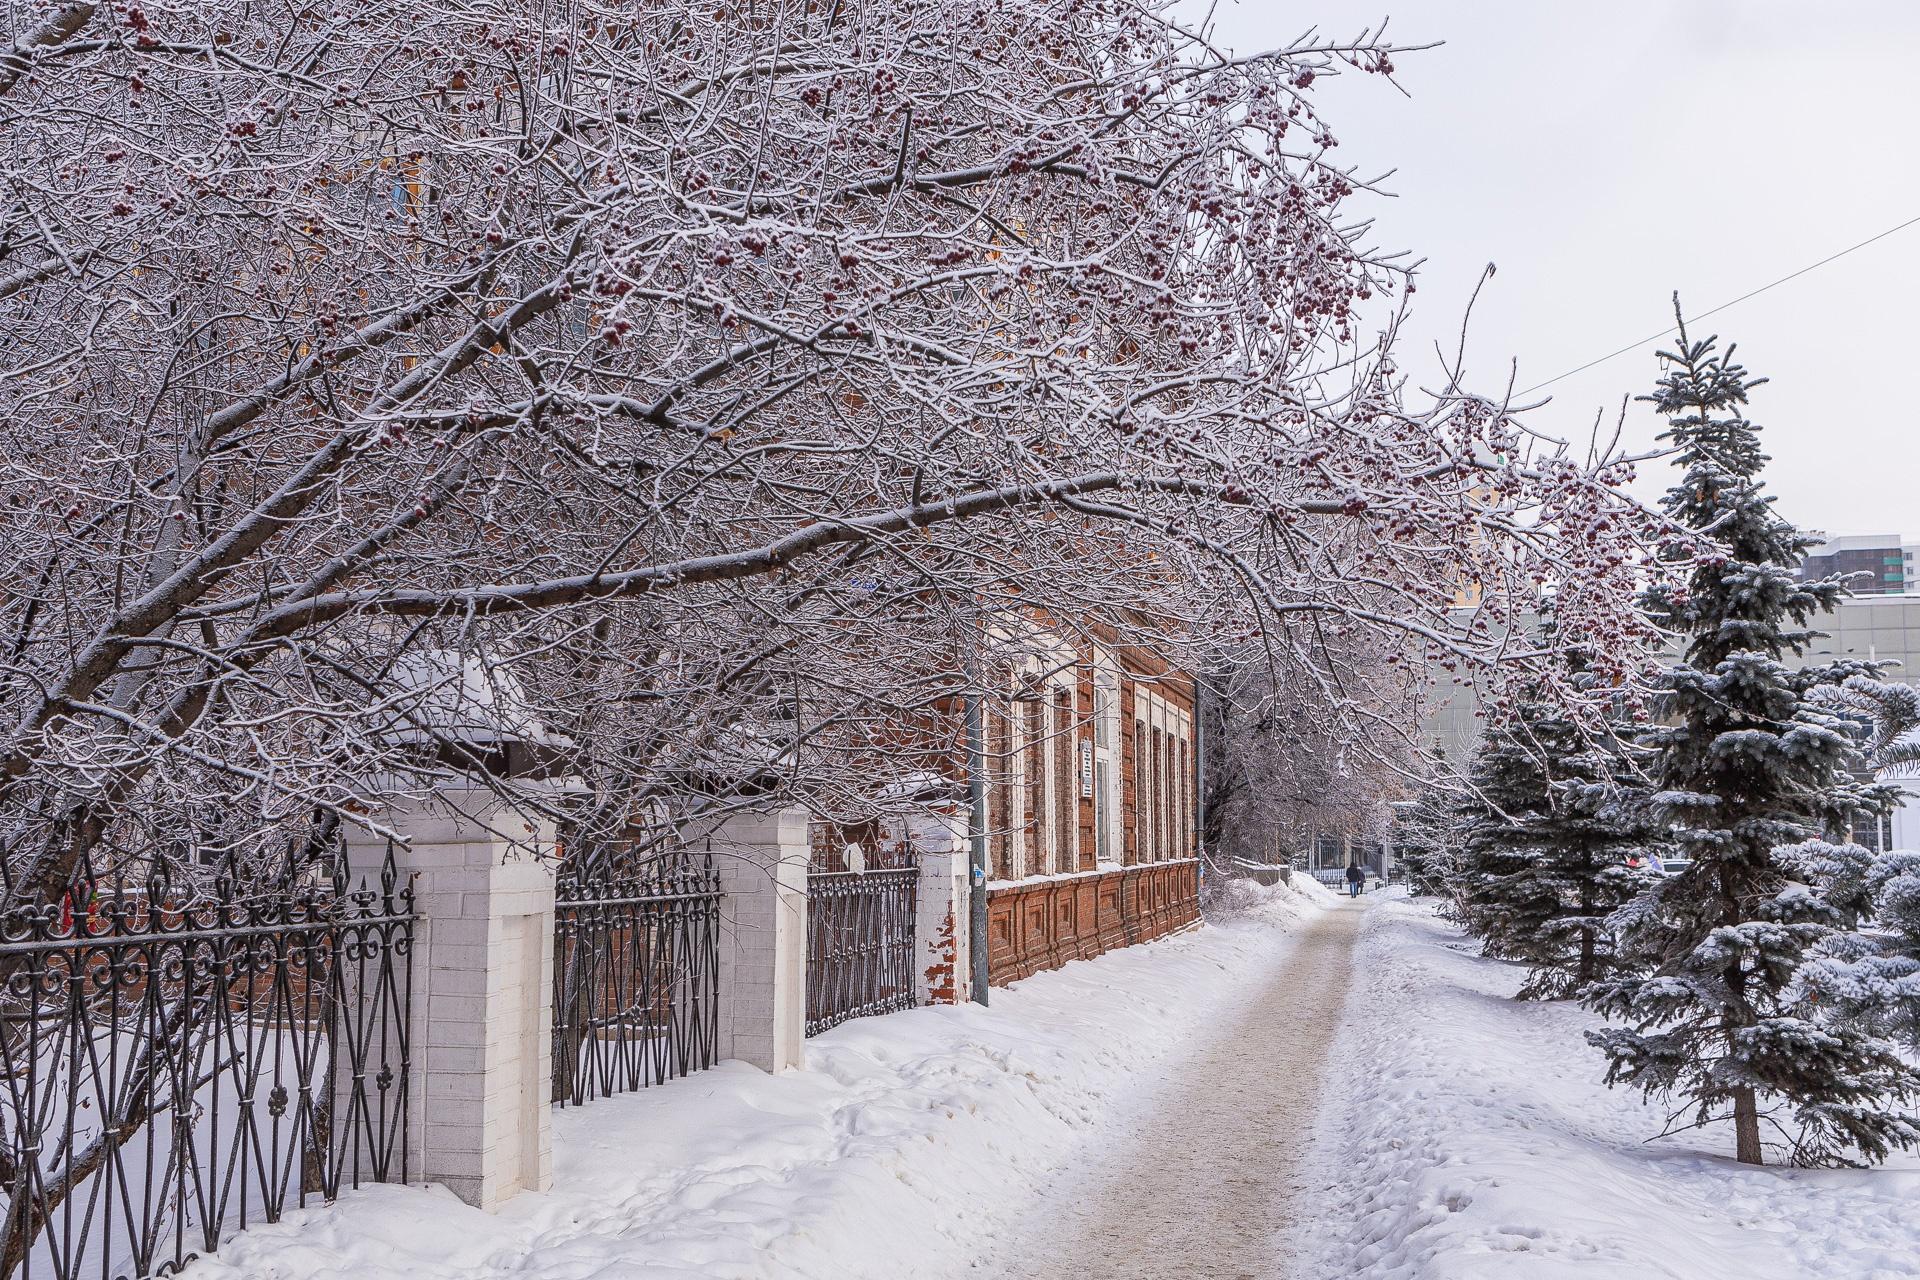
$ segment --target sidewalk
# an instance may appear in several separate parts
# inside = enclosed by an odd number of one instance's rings
[[[1349,1276],[1380,1280],[1905,1280],[1920,1275],[1920,1157],[1906,1154],[1880,1170],[1811,1170],[1737,1165],[1724,1127],[1651,1141],[1667,1113],[1630,1090],[1604,1087],[1604,1059],[1581,1038],[1599,1019],[1572,1003],[1513,1002],[1521,969],[1477,956],[1477,946],[1421,904],[1388,898],[1367,912],[1357,952],[1366,998],[1338,1036],[1332,1063],[1352,1087],[1331,1094],[1310,1164],[1328,1175],[1311,1194],[1329,1210],[1302,1224],[1297,1243],[1312,1280]]]
[[[1141,1071],[1145,1095],[1107,1119],[1094,1162],[1075,1178],[1048,1186],[1025,1219],[981,1262],[980,1273],[1028,1280],[1165,1280],[1169,1277],[1216,1280],[1310,1280],[1288,1267],[1280,1232],[1285,1222],[1326,1207],[1304,1194],[1316,1182],[1305,1165],[1305,1148],[1328,1086],[1325,1069],[1347,1000],[1354,947],[1367,902],[1343,901],[1305,924],[1287,964],[1248,975],[1235,1017],[1207,1027],[1191,1050],[1162,1059]]]

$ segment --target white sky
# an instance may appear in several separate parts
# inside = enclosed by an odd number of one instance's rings
[[[1389,16],[1388,33],[1403,45],[1442,40],[1445,46],[1396,59],[1407,98],[1381,79],[1354,75],[1315,85],[1321,110],[1342,144],[1335,156],[1371,175],[1392,167],[1394,200],[1366,202],[1378,215],[1375,243],[1426,258],[1402,365],[1431,382],[1436,337],[1455,347],[1462,308],[1486,263],[1499,266],[1475,308],[1468,346],[1469,381],[1497,393],[1517,360],[1519,388],[1547,379],[1671,324],[1670,294],[1677,287],[1690,313],[1709,309],[1920,214],[1920,3],[1915,0],[1405,0],[1383,11],[1352,0],[1239,0],[1217,10],[1218,38],[1241,52],[1287,43],[1311,25],[1344,38]],[[1772,378],[1750,405],[1774,461],[1767,475],[1784,517],[1832,533],[1920,532],[1920,442],[1904,392],[1920,348],[1915,292],[1919,224],[1701,323],[1736,344],[1751,371]],[[1554,401],[1529,418],[1542,431],[1584,439],[1602,408],[1610,425],[1624,396],[1651,389],[1656,343],[1547,388]],[[1645,404],[1628,408],[1628,441],[1649,447],[1658,423]],[[1639,486],[1650,500],[1671,483],[1671,468],[1657,464]]]

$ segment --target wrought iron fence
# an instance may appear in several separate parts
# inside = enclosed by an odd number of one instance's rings
[[[713,1066],[718,1032],[718,930],[721,894],[718,875],[710,851],[662,857],[618,878],[582,878],[563,870],[557,883],[554,978],[553,1101],[564,1106],[642,1088]]]
[[[235,868],[200,888],[186,882],[195,869],[149,857],[143,887],[78,880],[57,902],[35,899],[0,915],[0,1167],[7,1208],[0,1230],[0,1278],[168,1275],[234,1232],[363,1181],[402,1181],[407,1170],[409,1069],[407,1035],[414,913],[410,885],[398,883],[391,852],[377,878],[350,884],[335,845],[325,860],[289,862],[270,886],[238,878]]]
[[[916,1003],[915,958],[915,921],[919,872],[915,858],[904,867],[860,872],[813,873],[808,880],[807,1036],[814,1035],[849,1019],[912,1007]]]

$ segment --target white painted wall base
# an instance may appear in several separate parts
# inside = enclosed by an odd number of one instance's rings
[[[919,860],[920,873],[916,905],[916,946],[921,1004],[965,1002],[970,990],[970,903],[968,879],[970,864],[970,829],[967,817],[955,805],[931,808],[900,823]]]

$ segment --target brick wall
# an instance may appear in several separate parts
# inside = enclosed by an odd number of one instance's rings
[[[1090,958],[1116,948],[1161,937],[1199,920],[1198,860],[1186,859],[1016,883],[990,888],[988,898],[989,982],[998,987],[1065,964],[1068,960]]]

